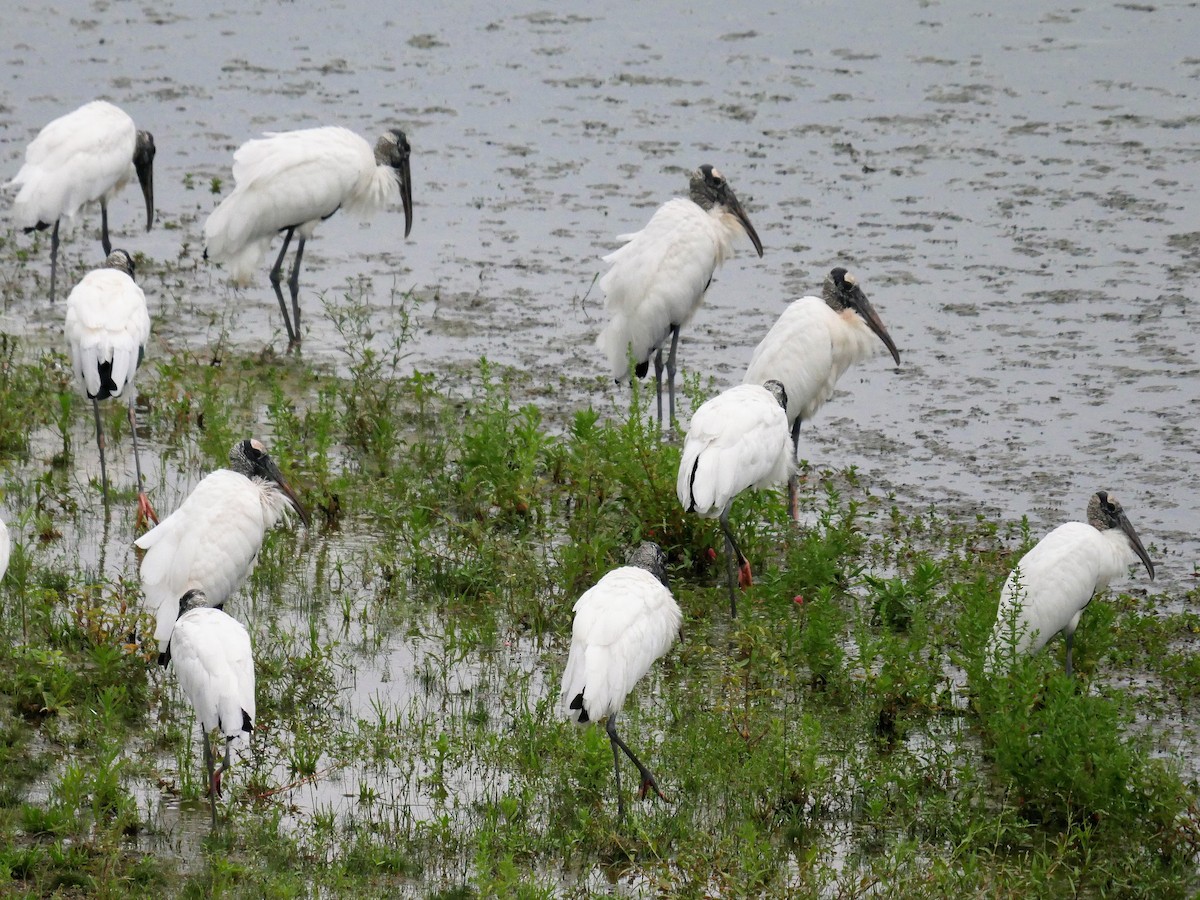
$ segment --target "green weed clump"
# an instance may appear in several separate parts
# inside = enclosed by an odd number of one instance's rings
[[[661,434],[638,389],[629,407],[589,381],[562,387],[579,402],[551,403],[518,373],[484,362],[463,372],[411,372],[404,360],[409,297],[391,298],[399,331],[386,331],[364,291],[325,306],[344,342],[336,367],[233,351],[222,339],[202,355],[162,352],[141,383],[147,441],[163,464],[151,492],[165,513],[247,433],[263,437],[315,515],[313,529],[279,529],[268,536],[251,579],[227,607],[254,636],[259,708],[252,750],[227,773],[219,829],[210,835],[195,722],[171,675],[150,665],[149,621],[138,605],[132,517],[102,511],[94,487],[75,477],[63,451],[90,436],[87,411],[63,390],[62,360],[25,346],[0,344],[0,412],[10,409],[27,433],[0,447],[17,546],[0,597],[0,894],[332,896],[896,896],[1190,896],[1198,890],[1195,786],[1166,760],[1156,726],[1166,721],[1195,756],[1186,714],[1200,687],[1193,651],[1200,620],[1177,598],[1111,594],[1092,602],[1077,637],[1082,679],[1063,677],[1055,645],[1002,673],[985,671],[984,656],[1005,574],[1030,537],[1028,525],[920,506],[880,491],[854,470],[803,466],[798,527],[777,491],[739,496],[731,516],[756,575],[730,620],[717,524],[683,511],[675,495],[679,435]],[[627,821],[617,822],[612,750],[602,729],[564,722],[557,695],[576,598],[645,538],[664,546],[684,620],[680,641],[637,685],[621,714],[621,733],[657,776],[670,801],[631,802]],[[629,802],[637,781],[627,767],[622,785]]]

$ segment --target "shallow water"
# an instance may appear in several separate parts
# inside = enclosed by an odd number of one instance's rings
[[[414,290],[423,298],[411,362],[425,369],[484,356],[546,375],[587,376],[603,368],[591,343],[603,312],[594,279],[615,234],[641,226],[658,203],[683,190],[686,169],[708,160],[725,170],[765,242],[762,261],[745,248],[721,273],[680,345],[682,366],[730,385],[786,300],[816,289],[828,267],[845,263],[859,274],[903,353],[898,371],[880,358],[850,371],[841,393],[807,430],[804,454],[817,463],[852,464],[908,499],[1031,517],[1035,532],[1081,514],[1090,492],[1105,486],[1119,495],[1161,565],[1162,586],[1187,587],[1200,560],[1193,510],[1198,488],[1196,308],[1188,298],[1200,266],[1194,96],[1200,61],[1193,45],[1195,10],[1183,3],[1048,7],[1035,3],[860,3],[731,7],[710,2],[682,12],[617,1],[578,15],[539,6],[431,5],[380,19],[373,4],[199,3],[167,0],[151,9],[106,2],[16,5],[8,14],[0,63],[0,171],[15,175],[26,142],[46,120],[95,96],[110,97],[156,134],[158,229],[138,234],[136,189],[112,205],[117,243],[167,262],[180,258],[195,273],[151,291],[162,339],[203,344],[227,328],[251,348],[282,332],[267,281],[237,295],[199,257],[203,219],[218,200],[205,189],[214,176],[227,180],[232,149],[259,131],[340,122],[370,135],[399,123],[413,140],[416,220],[408,242],[395,210],[362,225],[343,217],[323,226],[305,258],[306,354],[340,362],[339,339],[317,301],[362,276],[373,278],[380,329],[393,326],[390,292]],[[58,310],[37,304],[5,310],[4,329],[56,328]],[[100,251],[80,233],[65,251],[76,268],[93,264]]]
[[[165,0],[151,7],[98,0],[45,5],[19,0],[8,8],[0,54],[0,173],[15,175],[26,143],[46,121],[98,95],[116,101],[157,138],[155,231],[140,233],[135,187],[111,207],[115,244],[181,268],[146,277],[158,341],[199,347],[225,336],[244,348],[284,344],[276,303],[266,281],[237,294],[199,256],[213,177],[228,182],[232,150],[258,132],[339,122],[369,136],[400,124],[413,142],[415,222],[408,241],[395,209],[363,225],[341,215],[322,226],[305,253],[303,354],[342,366],[341,340],[319,304],[369,277],[379,343],[399,325],[393,294],[414,291],[421,300],[409,362],[425,369],[487,358],[528,369],[536,379],[596,377],[593,396],[570,390],[546,402],[565,410],[589,402],[623,409],[625,393],[607,384],[593,340],[603,316],[599,257],[685,187],[686,169],[711,161],[728,176],[767,248],[760,261],[746,243],[721,272],[680,344],[682,369],[736,384],[753,347],[789,299],[814,291],[833,264],[856,271],[903,354],[899,370],[881,355],[847,373],[842,391],[805,431],[801,454],[819,465],[854,465],[877,486],[909,502],[1030,520],[1034,534],[1082,515],[1091,492],[1106,487],[1119,496],[1159,567],[1155,587],[1177,597],[1194,586],[1200,558],[1194,507],[1200,488],[1197,277],[1200,272],[1196,11],[1189,3],[1074,5],[908,2],[693,4],[687,11],[618,0],[574,14],[541,4],[428,4],[379,16],[377,4]],[[2,310],[0,330],[57,338],[61,309],[37,297]],[[354,701],[365,710],[377,681],[417,651],[398,641],[361,667]],[[92,215],[63,250],[75,276],[100,260]],[[48,274],[46,246],[31,268]]]

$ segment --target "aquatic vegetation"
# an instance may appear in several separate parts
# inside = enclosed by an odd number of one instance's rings
[[[1066,679],[1053,653],[1024,659],[1006,677],[987,675],[982,663],[1002,581],[1030,537],[1026,523],[955,518],[936,508],[906,508],[852,470],[802,469],[797,528],[778,492],[738,497],[731,518],[758,571],[731,623],[715,524],[685,514],[674,495],[679,442],[663,439],[640,391],[628,413],[548,403],[513,371],[488,363],[439,375],[405,369],[403,336],[379,342],[366,307],[352,298],[325,305],[346,340],[341,373],[289,359],[162,352],[142,383],[144,442],[163,461],[150,485],[160,511],[170,511],[249,428],[292,463],[287,475],[315,514],[313,529],[270,533],[250,582],[228,607],[253,635],[259,706],[252,748],[226,774],[220,828],[210,835],[193,718],[173,678],[151,667],[152,625],[138,611],[131,480],[113,479],[124,506],[106,518],[96,485],[50,464],[63,447],[87,446],[88,408],[70,393],[62,359],[13,339],[1,346],[0,413],[24,426],[0,451],[15,544],[12,567],[0,587],[0,766],[0,884],[18,893],[430,896],[749,895],[924,896],[1106,894],[1184,897],[1196,891],[1200,823],[1195,790],[1171,754],[1197,755],[1197,734],[1179,713],[1197,697],[1200,672],[1180,641],[1200,626],[1181,598],[1119,593],[1089,607],[1077,636],[1083,677]],[[644,538],[663,546],[684,618],[682,639],[630,696],[621,721],[653,760],[669,803],[632,803],[622,825],[612,802],[612,751],[601,729],[575,730],[556,707],[575,598]]]

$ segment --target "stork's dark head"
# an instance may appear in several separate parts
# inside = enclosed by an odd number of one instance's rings
[[[1102,490],[1098,492],[1090,499],[1087,512],[1089,524],[1101,531],[1120,529],[1127,538],[1134,552],[1143,563],[1152,581],[1155,574],[1154,567],[1140,539],[1119,502],[1107,492]]]
[[[666,566],[667,561],[666,555],[659,545],[653,542],[646,541],[642,543],[631,552],[628,558],[627,565],[642,568],[654,575],[663,585],[669,589],[669,584]]]
[[[885,326],[861,288],[856,277],[843,267],[835,267],[825,279],[822,295],[827,305],[837,313],[849,308],[859,315],[873,332],[883,341],[898,366],[900,362],[899,353]]]
[[[779,405],[786,413],[788,400],[785,387],[780,381],[772,379],[765,382],[763,386],[774,398]]]
[[[250,479],[258,479],[274,483],[286,497],[307,527],[310,523],[309,516],[292,488],[268,453],[264,445],[256,439],[244,439],[234,444],[229,455],[230,468]]]
[[[190,589],[180,598],[177,618],[182,616],[187,612],[193,609],[206,608],[211,605],[204,591],[200,589]]]
[[[691,200],[706,211],[721,207],[736,218],[753,244],[759,256],[763,256],[763,246],[747,215],[724,176],[711,165],[705,163],[692,172],[689,183],[689,195]]]
[[[410,145],[403,130],[396,128],[388,131],[377,140],[374,152],[377,164],[390,166],[395,172],[400,189],[403,208],[406,222],[405,237],[410,233],[413,216],[412,191],[410,164]]]
[[[114,249],[105,260],[104,267],[118,270],[124,273],[133,279],[135,275],[135,265],[133,259],[128,252],[122,249]]]
[[[153,136],[148,131],[137,131],[133,162],[138,180],[145,199],[147,216],[146,231],[151,230],[154,216],[153,187],[153,163],[156,152]]]

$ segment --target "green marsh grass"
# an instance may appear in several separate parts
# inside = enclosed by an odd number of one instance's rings
[[[436,374],[407,369],[404,332],[380,338],[368,308],[354,295],[324,308],[339,326],[345,358],[336,370],[269,354],[162,352],[140,381],[146,443],[161,460],[153,498],[164,513],[247,432],[264,438],[314,514],[311,531],[294,524],[270,534],[251,579],[229,609],[252,630],[258,674],[258,721],[252,749],[227,775],[219,831],[209,835],[196,724],[171,675],[152,667],[148,620],[139,608],[130,504],[108,516],[69,451],[90,439],[89,409],[67,389],[63,359],[16,338],[0,341],[0,415],[22,426],[0,443],[5,509],[15,522],[15,561],[0,589],[0,766],[0,893],[27,895],[582,897],[594,894],[739,897],[1192,896],[1197,890],[1196,736],[1188,720],[1200,680],[1193,654],[1200,618],[1186,610],[1195,597],[1111,592],[1088,608],[1076,643],[1082,678],[1063,677],[1060,642],[1001,676],[987,674],[982,661],[1001,585],[1016,555],[1035,540],[1026,523],[956,517],[881,493],[852,469],[802,468],[802,527],[791,525],[778,491],[739,497],[732,516],[757,575],[730,621],[716,523],[684,514],[673,494],[679,442],[661,438],[641,391],[632,403],[597,381],[567,386],[595,403],[552,404],[520,374],[483,361],[470,370]],[[560,718],[557,694],[576,597],[646,537],[664,546],[684,618],[682,641],[640,682],[622,715],[622,733],[657,775],[670,801],[632,802],[627,822],[617,823],[610,748],[601,728],[577,729]],[[105,419],[121,452],[130,449],[117,412]],[[131,466],[116,464],[116,477],[131,498]],[[689,381],[694,402],[711,389]]]

